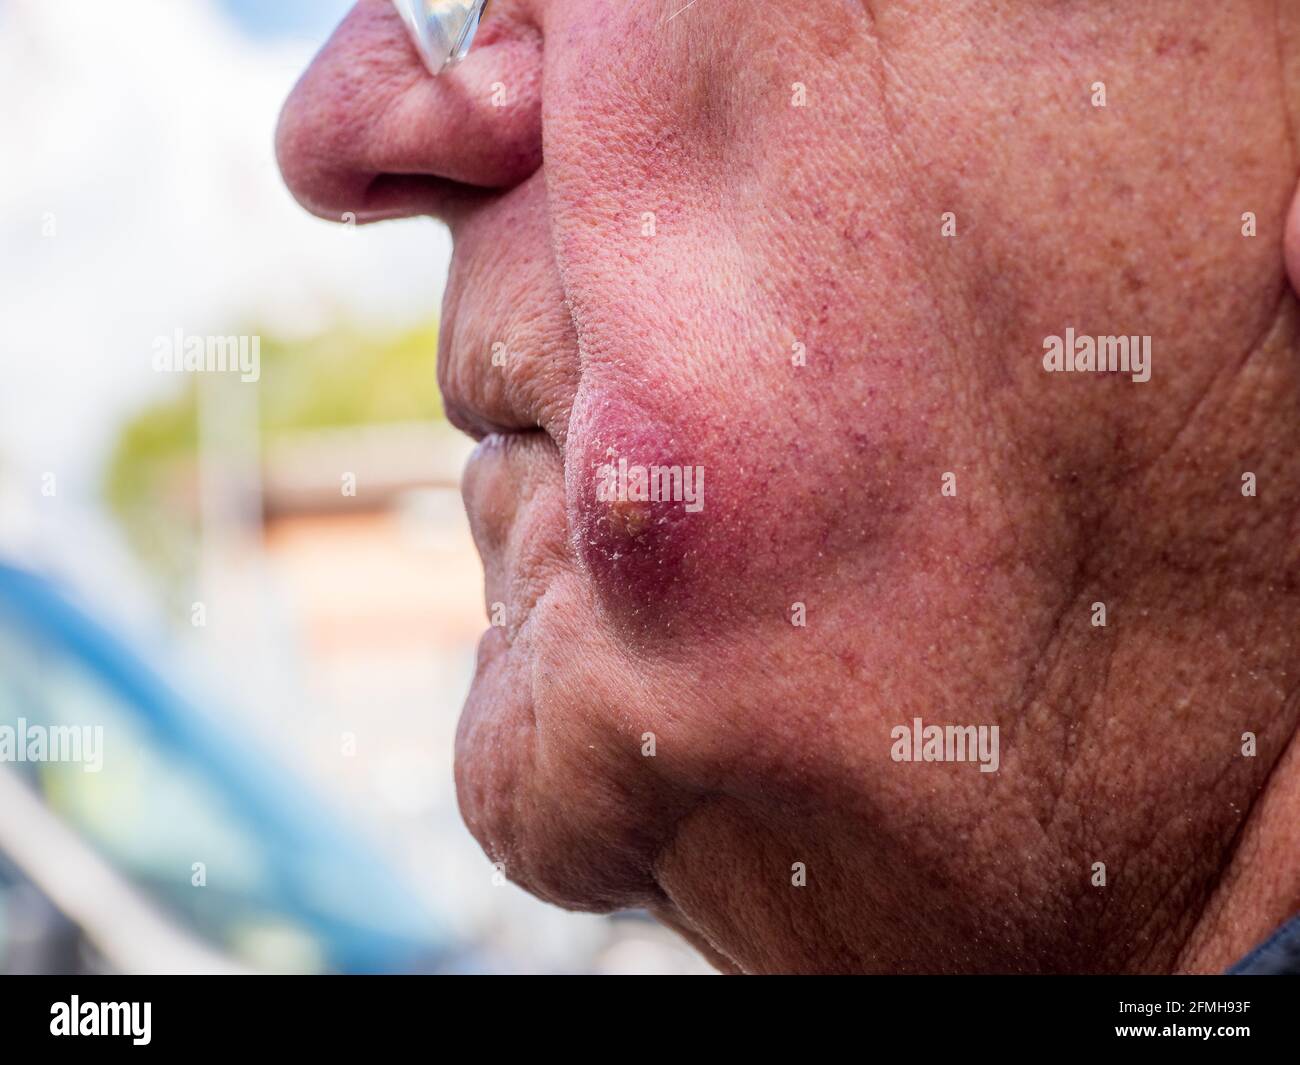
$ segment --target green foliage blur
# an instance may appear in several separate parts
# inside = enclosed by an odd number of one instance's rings
[[[443,418],[434,365],[439,326],[435,320],[396,335],[372,336],[350,328],[338,328],[307,339],[290,340],[252,331],[261,337],[260,381],[238,386],[258,389],[258,422],[262,446],[299,431]],[[182,386],[174,396],[146,407],[123,427],[108,464],[104,489],[110,509],[122,525],[134,552],[170,586],[184,580],[193,567],[197,536],[198,387],[201,374],[177,375]]]

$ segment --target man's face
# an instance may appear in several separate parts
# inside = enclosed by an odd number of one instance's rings
[[[328,218],[438,214],[456,238],[437,363],[449,418],[480,439],[463,488],[493,612],[459,734],[456,783],[469,827],[512,878],[543,897],[578,909],[648,906],[726,962],[747,969],[1022,969],[1130,964],[1106,949],[1091,864],[1123,852],[1135,881],[1113,888],[1143,914],[1104,932],[1140,936],[1168,888],[1231,826],[1216,797],[1223,768],[1149,709],[1232,670],[1280,668],[1267,639],[1176,656],[1187,630],[1179,586],[1155,563],[1173,553],[1198,568],[1204,544],[1183,529],[1264,459],[1196,445],[1204,403],[1277,328],[1287,286],[1279,245],[1296,175],[1282,50],[1297,30],[1267,2],[1068,3],[493,0],[468,59],[436,80],[421,66],[387,0],[362,0],[308,72],[287,105],[278,143],[286,177],[304,204]],[[897,761],[892,730],[914,721],[999,728],[997,772],[970,763]],[[1076,335],[1151,337],[1149,374],[1045,371],[1044,339]],[[1192,806],[1204,828],[1140,852],[1152,819]],[[1239,732],[1257,698],[1224,685],[1216,729]],[[1145,959],[1170,960],[1177,948],[1152,932]]]

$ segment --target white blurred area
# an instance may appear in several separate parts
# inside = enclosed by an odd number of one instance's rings
[[[271,144],[280,102],[321,42],[321,32],[251,37],[220,4],[203,0],[0,0],[0,381],[0,557],[67,582],[98,617],[153,652],[149,662],[214,705],[239,716],[245,729],[352,813],[490,971],[707,972],[709,968],[672,935],[646,921],[565,914],[510,886],[492,887],[492,868],[459,821],[450,766],[455,722],[472,673],[474,645],[485,622],[481,576],[455,486],[469,446],[438,423],[351,429],[268,448],[257,438],[256,387],[217,381],[202,396],[198,490],[202,548],[193,598],[205,605],[206,625],[164,606],[150,576],[128,549],[102,499],[105,457],[126,419],[180,382],[151,368],[152,341],[179,328],[192,335],[262,330],[305,337],[343,321],[390,330],[425,320],[438,308],[451,248],[445,229],[429,220],[356,229],[309,218],[280,182]],[[330,506],[340,469],[356,472],[364,506]]]

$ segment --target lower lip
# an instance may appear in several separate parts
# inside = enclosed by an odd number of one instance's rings
[[[471,452],[462,476],[462,495],[472,526],[480,519],[515,521],[524,498],[538,491],[557,492],[562,499],[564,490],[564,470],[562,457],[552,438],[543,430],[513,433],[493,433],[483,438]]]
[[[494,657],[503,652],[508,648],[505,628],[498,625],[490,625],[479,638],[476,651],[476,670],[481,671]]]
[[[550,443],[549,435],[540,430],[523,432],[492,433],[481,439],[470,453],[465,469],[465,476],[469,476],[472,470],[474,477],[489,476],[494,479],[504,476],[520,479],[522,475],[520,464],[528,464],[536,460],[538,449]]]
[[[534,445],[550,437],[540,428],[535,429],[503,432],[490,432],[479,440],[473,452],[473,456],[499,449],[508,451],[513,448]]]

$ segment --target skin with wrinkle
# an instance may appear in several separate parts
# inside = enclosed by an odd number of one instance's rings
[[[506,604],[506,625],[487,632],[459,731],[456,776],[463,816],[490,856],[529,891],[573,909],[650,908],[728,971],[1213,971],[1229,964],[1300,907],[1300,771],[1292,741],[1300,714],[1300,316],[1300,237],[1294,121],[1300,110],[1300,9],[1270,0],[1097,2],[694,3],[563,0],[494,1],[469,58],[438,80],[427,77],[386,0],[362,0],[293,92],[277,137],[282,167],[295,196],[323,217],[437,214],[456,237],[437,367],[450,419],[481,440],[463,489],[486,574],[485,602]],[[1043,339],[1066,331],[1152,336],[1152,376],[1043,373]],[[705,507],[597,499],[597,471],[612,453],[634,463],[704,467]],[[912,722],[999,726],[1000,768],[891,759],[890,729]],[[490,105],[492,84],[508,86],[509,107]],[[1241,757],[1242,733],[1258,737],[1257,756]]]

